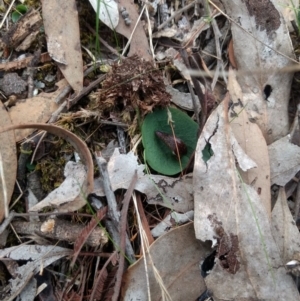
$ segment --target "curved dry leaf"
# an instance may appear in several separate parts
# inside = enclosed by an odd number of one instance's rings
[[[70,143],[75,149],[78,153],[81,159],[86,166],[87,172],[86,180],[81,187],[79,195],[72,201],[59,207],[57,211],[64,212],[74,211],[83,207],[86,203],[86,195],[92,193],[94,185],[94,179],[93,175],[94,173],[94,166],[91,154],[85,142],[78,137],[74,134],[60,127],[50,124],[43,124],[35,123],[33,124],[26,124],[14,125],[0,128],[0,133],[2,133],[10,130],[31,128],[34,129],[44,130],[50,133],[58,136],[64,139]]]
[[[83,87],[83,65],[80,38],[80,33],[77,8],[75,0],[62,1],[58,0],[44,1],[42,3],[42,9],[45,32],[47,37],[47,41],[48,51],[50,55],[58,64],[58,66],[66,79],[75,92],[81,91]]]
[[[258,124],[268,144],[286,135],[289,129],[288,108],[290,89],[293,74],[289,72],[283,73],[277,71],[292,64],[288,57],[294,58],[293,49],[287,29],[283,18],[278,11],[280,8],[278,1],[271,0],[267,1],[243,1],[234,0],[232,1],[225,1],[223,4],[228,15],[233,19],[239,21],[231,24],[234,51],[236,61],[238,68],[243,74],[237,79],[242,89],[244,102],[248,114],[252,121]],[[268,12],[268,18],[266,18],[266,12]],[[279,54],[278,51],[284,54]]]
[[[153,267],[156,268],[167,291],[170,295],[172,300],[194,300],[200,296],[206,289],[203,279],[200,274],[200,269],[199,264],[211,251],[209,245],[196,240],[193,229],[193,222],[189,224],[179,227],[162,236],[153,243],[150,248],[151,261],[148,254],[146,255],[151,297],[152,301],[162,300],[162,292],[155,276]],[[122,298],[120,299],[126,301],[133,300],[148,300],[146,275],[144,262],[144,258],[140,258],[134,265],[131,265],[123,277]]]
[[[297,300],[300,296],[291,277],[287,275],[277,246],[271,233],[271,227],[268,214],[256,190],[242,181],[238,173],[232,148],[232,135],[228,120],[228,108],[224,102],[212,114],[209,118],[198,141],[195,156],[194,174],[193,178],[194,184],[195,216],[194,222],[196,237],[202,241],[211,240],[217,247],[217,255],[214,266],[210,273],[205,279],[208,289],[218,299],[252,298],[262,300]],[[205,163],[202,152],[208,140],[214,155]]]
[[[1,155],[0,162],[4,174],[4,178],[3,180],[0,173],[0,224],[4,218],[5,208],[6,206],[7,210],[13,192],[16,179],[17,169],[16,144],[15,140],[15,136],[13,132],[0,133],[0,151]],[[0,127],[11,125],[11,121],[5,107],[1,101],[0,104]],[[5,205],[5,201],[4,190],[6,190],[6,198],[7,204]]]
[[[234,69],[237,69],[237,66],[235,60],[233,45],[233,43],[232,38],[229,42],[227,50],[228,52],[228,57],[229,61]]]

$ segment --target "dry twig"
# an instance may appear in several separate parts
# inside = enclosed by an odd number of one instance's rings
[[[115,244],[118,246],[120,245],[120,234],[118,230],[120,219],[120,213],[117,208],[117,204],[115,196],[113,190],[112,190],[108,172],[107,171],[107,163],[105,159],[96,153],[96,160],[100,171],[104,189],[107,200],[108,206],[108,216],[111,220],[106,220],[106,225],[109,233],[110,233]],[[135,257],[134,252],[130,243],[128,236],[126,234],[126,245],[125,252],[127,257],[133,262],[135,261]]]
[[[137,181],[137,172],[135,171],[134,175],[128,188],[128,189],[125,194],[123,202],[123,207],[121,216],[120,227],[120,233],[121,237],[120,246],[120,257],[118,269],[116,276],[116,282],[114,288],[114,293],[112,299],[112,301],[117,301],[118,299],[121,286],[122,277],[124,270],[125,259],[124,255],[126,236],[126,227],[127,215],[130,199]]]

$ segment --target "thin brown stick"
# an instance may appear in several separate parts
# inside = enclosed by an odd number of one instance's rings
[[[137,206],[139,211],[138,214],[140,215],[143,228],[147,237],[150,246],[154,241],[154,239],[151,233],[151,232],[147,218],[145,214],[145,212],[142,203],[140,193],[136,193],[137,197]]]
[[[137,171],[135,171],[130,184],[125,194],[123,202],[123,206],[120,223],[120,233],[121,237],[120,246],[120,258],[119,263],[118,270],[116,274],[116,282],[114,288],[114,293],[112,297],[112,301],[117,301],[119,296],[121,286],[122,276],[124,271],[125,257],[124,258],[126,239],[126,229],[127,215],[130,199],[137,181]]]
[[[168,24],[171,21],[177,16],[181,14],[183,12],[194,6],[197,1],[194,1],[189,4],[178,10],[171,15],[166,21],[159,25],[157,29],[158,31],[164,28],[164,26]]]
[[[300,205],[300,182],[298,182],[296,194],[295,206],[294,213],[294,220],[297,221],[299,213]]]
[[[96,216],[91,220],[89,224],[84,227],[81,232],[76,239],[74,246],[74,254],[70,265],[71,267],[72,268],[81,250],[81,249],[87,240],[93,232],[99,223],[105,216],[107,212],[107,207],[105,207],[98,210]]]
[[[117,254],[117,253],[118,252],[114,251],[105,263],[102,268],[95,282],[94,283],[92,292],[90,297],[90,301],[93,301],[97,286],[99,282],[102,277],[102,276],[108,265],[114,258]]]
[[[7,216],[5,220],[4,220],[0,226],[0,235],[1,235],[10,223],[15,216],[15,212],[13,211],[9,213],[8,218]]]
[[[117,204],[115,196],[113,191],[111,185],[107,168],[107,161],[96,152],[95,154],[97,165],[98,165],[103,183],[104,191],[107,199],[108,207],[108,215],[111,220],[106,220],[106,224],[108,231],[112,237],[117,248],[120,243],[120,234],[118,230],[120,219],[120,213],[117,208]],[[129,240],[126,236],[126,250],[125,252],[130,261],[135,262],[135,255]]]
[[[87,87],[83,88],[81,92],[76,96],[68,102],[66,99],[60,106],[52,115],[49,121],[49,123],[54,123],[58,118],[60,114],[68,109],[68,106],[69,104],[73,106],[74,105],[84,96],[86,95],[100,83],[105,79],[106,75],[101,75],[99,78],[94,81]]]

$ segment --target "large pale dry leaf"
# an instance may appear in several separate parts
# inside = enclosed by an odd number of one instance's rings
[[[228,121],[228,111],[224,101],[210,116],[199,139],[195,154],[194,177],[195,218],[194,220],[196,237],[202,241],[211,240],[217,247],[217,253],[214,266],[210,273],[205,279],[208,288],[217,300],[244,298],[248,300],[299,300],[299,294],[291,277],[287,275],[277,246],[272,235],[268,214],[256,190],[242,181],[236,166],[236,157],[232,147],[234,140]],[[205,164],[202,151],[209,141],[213,155]]]
[[[289,135],[280,139],[268,146],[270,160],[271,176],[271,185],[275,184],[283,186],[291,180],[300,169],[300,147],[290,142],[290,137]]]
[[[50,55],[58,64],[58,66],[66,79],[75,92],[81,91],[83,87],[83,64],[81,51],[80,34],[77,8],[75,0],[44,0],[42,3],[42,9],[45,32],[47,37],[47,41],[48,51]]]
[[[191,81],[191,78],[190,73],[181,56],[177,50],[171,47],[169,47],[165,52],[166,56],[172,59],[174,65],[181,74],[187,81]]]
[[[300,253],[300,234],[289,209],[285,192],[285,190],[282,186],[279,191],[278,197],[275,205],[272,211],[272,233],[280,251],[282,259],[285,264],[289,261],[292,260],[295,253]]]
[[[119,16],[118,3],[113,0],[104,0],[100,1],[96,0],[89,0],[89,1],[96,13],[97,11],[97,5],[99,2],[99,19],[110,28],[113,30],[118,25],[119,21]]]
[[[139,259],[135,264],[130,267],[124,275],[123,279],[122,296],[121,300],[127,301],[132,300],[137,300],[144,301],[148,300],[147,289],[147,274],[148,272],[151,297],[152,301],[162,300],[162,293],[158,283],[154,275],[154,271],[153,267],[155,267],[162,279],[163,284],[173,300],[194,300],[200,296],[206,289],[203,279],[200,274],[200,269],[199,264],[211,251],[209,245],[196,240],[193,229],[193,222],[189,224],[179,227],[162,236],[153,243],[150,248],[150,254],[152,258],[152,263],[148,255],[146,256],[147,262],[147,272],[145,271],[144,258]]]
[[[189,93],[182,92],[177,89],[174,88],[170,85],[166,85],[166,91],[172,96],[171,101],[181,108],[188,111],[193,111],[194,109],[192,98],[191,94]]]
[[[0,258],[9,258],[15,260],[28,260],[28,262],[17,268],[15,272],[18,277],[10,280],[10,284],[5,287],[5,291],[9,291],[3,301],[7,301],[12,300],[23,290],[26,285],[33,277],[33,276],[39,272],[42,266],[44,268],[63,257],[71,254],[71,250],[55,246],[46,246],[26,245],[15,247],[6,249],[0,250]]]
[[[28,123],[46,123],[50,118],[52,114],[58,107],[56,100],[58,96],[62,93],[63,89],[66,87],[67,83],[64,78],[55,85],[59,88],[55,92],[49,93],[41,93],[35,97],[29,98],[22,101],[17,102],[15,106],[11,107],[9,111],[9,115],[13,125]],[[23,139],[34,131],[34,129],[27,129],[22,131],[18,130],[15,131],[16,141],[19,141]]]
[[[128,189],[130,182],[130,180],[137,169],[138,179],[135,189],[136,190],[146,194],[148,203],[151,204],[157,204],[174,210],[178,212],[186,212],[193,209],[192,179],[192,175],[188,174],[179,178],[174,178],[158,175],[143,174],[146,166],[142,164],[138,164],[138,158],[132,151],[127,154],[120,154],[118,148],[116,148],[108,164],[108,171],[112,188],[114,191],[121,188],[124,189]],[[100,177],[95,180],[95,186],[94,193],[100,196],[104,196],[105,195],[102,183]]]
[[[17,166],[16,147],[15,136],[13,132],[0,133],[0,149],[1,157],[0,162],[2,170],[4,175],[4,179],[1,179],[2,177],[0,173],[0,224],[4,217],[5,210],[5,206],[4,201],[5,203],[4,189],[6,189],[6,194],[7,202],[6,206],[8,207],[14,188],[16,177],[17,170]],[[2,102],[0,102],[0,127],[11,125],[11,121],[9,117],[8,113]]]
[[[130,48],[128,56],[138,55],[137,56],[146,60],[152,60],[151,52],[149,46],[148,40],[145,33],[145,32],[142,24],[140,20],[137,25],[130,44]],[[124,7],[127,11],[131,20],[130,26],[126,25],[123,17],[120,17],[118,26],[115,29],[118,33],[124,36],[128,39],[130,39],[133,29],[137,22],[139,17],[137,7],[134,3],[134,1],[122,0],[118,0],[119,8]]]
[[[26,260],[34,261],[43,259],[46,254],[46,258],[51,258],[51,256],[58,256],[60,255],[65,256],[70,254],[73,252],[72,250],[56,246],[47,246],[27,245],[21,245],[13,247],[12,247],[0,250],[0,259],[7,258],[14,260],[28,261]]]
[[[35,297],[37,293],[37,280],[34,278],[32,278],[28,283],[26,286],[19,295],[18,297],[18,301],[21,301],[34,300]]]
[[[270,168],[268,150],[266,142],[257,124],[250,122],[246,113],[244,103],[242,90],[237,81],[235,72],[230,69],[228,80],[228,89],[232,103],[229,110],[230,118],[230,123],[233,133],[239,144],[246,154],[256,163],[257,167],[246,171],[240,170],[241,175],[245,183],[251,185],[258,193],[269,215],[271,216],[271,204],[270,181]]]
[[[66,165],[64,171],[65,180],[60,186],[48,194],[48,196],[34,206],[30,208],[30,211],[41,211],[43,208],[50,207],[58,208],[62,205],[66,205],[71,202],[72,202],[78,198],[81,199],[82,187],[86,179],[86,171],[84,165],[80,163],[69,161]]]
[[[231,23],[235,59],[238,66],[238,70],[244,73],[238,77],[238,81],[242,89],[244,102],[248,114],[252,122],[256,122],[259,126],[268,144],[286,135],[289,129],[288,112],[289,94],[293,73],[280,73],[278,70],[293,63],[289,59],[278,53],[278,51],[289,57],[293,57],[293,49],[285,22],[278,10],[280,4],[276,0],[261,1],[257,0],[253,1],[244,1],[235,0],[223,2],[226,12],[237,23]],[[245,33],[246,30],[250,34]]]

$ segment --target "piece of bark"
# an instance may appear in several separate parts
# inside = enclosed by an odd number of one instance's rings
[[[15,25],[11,27],[9,31],[3,36],[2,41],[5,45],[7,47],[12,48],[16,48],[26,37],[30,35],[36,31],[41,27],[42,23],[42,19],[39,12],[36,10],[31,9],[33,10],[30,10],[22,17],[20,19]]]
[[[0,63],[0,71],[12,71],[24,68],[28,66],[33,58],[34,58],[34,56],[30,56],[20,60],[16,60],[9,62],[4,63]],[[43,63],[51,61],[51,59],[47,51],[46,53],[41,54],[40,61],[38,62]]]

